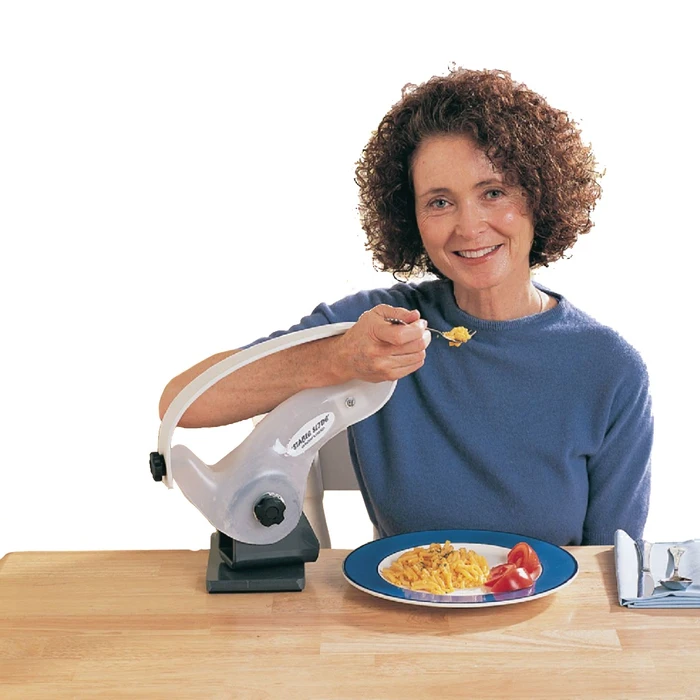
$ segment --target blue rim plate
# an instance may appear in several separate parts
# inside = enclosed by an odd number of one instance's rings
[[[512,533],[478,530],[433,530],[403,534],[379,539],[363,545],[351,552],[346,558],[343,565],[343,573],[348,582],[357,588],[373,596],[408,604],[442,607],[474,608],[518,603],[543,597],[559,590],[573,581],[578,572],[578,563],[570,553],[555,545],[541,540]],[[505,562],[508,551],[519,542],[526,542],[536,551],[543,568],[542,573],[533,586],[527,589],[499,594],[490,593],[482,589],[467,589],[444,595],[434,594],[402,588],[389,582],[381,576],[380,571],[404,552],[420,546],[427,546],[433,543],[444,543],[448,539],[456,549],[465,547],[485,556],[491,567]]]

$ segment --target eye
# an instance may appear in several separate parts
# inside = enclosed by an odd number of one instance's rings
[[[447,200],[443,198],[436,198],[430,202],[429,206],[433,208],[440,209],[444,209],[450,204]]]
[[[501,197],[505,194],[503,190],[493,188],[486,191],[485,196],[488,199],[496,199]]]

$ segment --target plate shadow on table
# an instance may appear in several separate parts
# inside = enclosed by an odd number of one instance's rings
[[[478,621],[474,626],[481,632],[506,628],[536,618],[556,603],[556,594],[515,605],[493,606],[481,608],[443,608],[413,605],[387,600],[364,593],[349,584],[343,594],[343,608],[351,606],[356,610],[360,604],[367,614],[342,615],[343,623],[361,629],[373,631],[385,631],[392,620],[398,625],[404,626],[406,622],[417,627],[426,627],[448,620],[463,622],[465,625]]]

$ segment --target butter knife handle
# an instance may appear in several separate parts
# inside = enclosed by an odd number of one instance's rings
[[[654,592],[655,584],[654,578],[651,569],[651,554],[653,546],[653,543],[644,540],[643,557],[643,596],[648,597],[652,596]]]
[[[640,555],[641,561],[638,580],[638,597],[648,597],[653,594],[654,586],[654,582],[650,567],[651,559],[651,553],[654,543],[641,539],[636,542],[638,551]]]
[[[637,597],[639,598],[643,597],[644,557],[644,540],[642,539],[635,540],[638,557],[638,582]]]

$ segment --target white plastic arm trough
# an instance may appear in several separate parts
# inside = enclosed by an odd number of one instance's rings
[[[211,367],[192,381],[175,398],[164,415],[159,431],[158,450],[165,464],[164,484],[170,489],[175,482],[186,497],[216,529],[236,540],[251,544],[271,544],[288,535],[297,524],[301,516],[308,475],[313,459],[322,446],[347,427],[371,415],[383,407],[395,389],[396,381],[373,383],[355,380],[340,385],[304,390],[286,400],[267,415],[241,444],[215,464],[207,465],[184,445],[171,446],[174,431],[187,408],[209,388],[233,372],[255,361],[297,345],[345,333],[355,323],[340,323],[317,327],[283,335],[238,352]],[[255,513],[255,507],[266,494],[278,496],[285,505],[283,521],[265,526]]]

